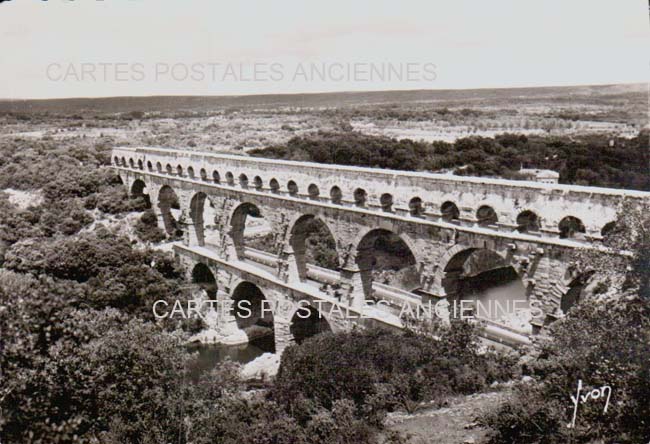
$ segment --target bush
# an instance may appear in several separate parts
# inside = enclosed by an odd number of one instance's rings
[[[471,393],[484,389],[491,381],[508,379],[513,376],[514,358],[498,358],[492,353],[479,354],[474,328],[469,324],[455,321],[438,339],[425,335],[410,332],[399,334],[383,330],[354,331],[346,333],[324,334],[311,338],[298,346],[292,346],[285,350],[273,390],[272,398],[293,408],[304,399],[311,400],[318,406],[331,410],[337,400],[349,400],[354,403],[358,417],[364,418],[373,424],[380,424],[384,413],[399,408],[414,409],[418,403],[425,401],[441,401],[451,394]],[[509,362],[510,366],[496,364],[498,359]],[[485,372],[485,367],[492,367],[492,371]]]
[[[27,240],[16,243],[5,254],[5,267],[12,271],[50,276],[57,279],[72,281],[83,284],[86,302],[97,308],[113,307],[136,313],[147,318],[152,318],[151,305],[157,299],[171,300],[178,294],[182,273],[166,254],[160,252],[134,250],[128,239],[116,236],[105,230],[98,230],[91,233],[85,233],[76,237],[45,240]]]
[[[161,430],[167,436],[176,433],[177,416],[175,396],[186,360],[177,340],[153,325],[129,318],[115,310],[96,311],[79,308],[82,297],[79,284],[58,281],[43,277],[38,279],[2,270],[0,278],[0,328],[3,332],[0,359],[3,380],[0,389],[0,436],[4,442],[36,443],[41,442],[63,443],[84,442],[104,430],[115,420],[128,421],[128,438],[121,442],[138,442],[151,431]]]
[[[625,443],[649,442],[650,438],[650,355],[647,348],[650,343],[650,308],[646,302],[636,299],[606,303],[585,302],[571,310],[567,318],[553,326],[552,340],[543,345],[539,359],[531,364],[531,372],[538,383],[520,390],[513,400],[483,420],[486,424],[494,429],[493,443],[515,443],[526,437],[531,443],[540,440],[550,443],[563,443],[576,438],[582,441],[602,439]],[[610,385],[612,389],[610,407],[605,414],[603,401],[590,401],[579,406],[575,429],[567,429],[566,425],[571,421],[573,406],[569,396],[575,395],[579,378],[587,387],[583,391]]]
[[[161,242],[167,238],[163,230],[158,227],[158,222],[157,217],[153,210],[146,210],[139,218],[135,225],[135,232],[138,238],[144,242],[149,242],[156,243]]]

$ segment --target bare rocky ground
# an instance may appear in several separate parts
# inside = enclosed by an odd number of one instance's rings
[[[495,409],[511,395],[510,388],[497,391],[470,395],[462,397],[455,397],[447,401],[443,407],[423,408],[413,414],[408,414],[401,412],[390,414],[386,422],[389,429],[400,432],[409,438],[409,444],[481,444],[486,442],[488,431],[477,424],[476,420],[482,413]]]
[[[252,149],[284,144],[291,138],[321,131],[355,130],[367,134],[426,141],[441,140],[450,142],[462,137],[481,135],[489,137],[501,133],[561,135],[610,134],[625,137],[634,137],[642,127],[647,126],[647,85],[619,85],[614,86],[576,87],[561,89],[464,91],[393,92],[384,96],[375,94],[346,95],[280,96],[263,105],[255,105],[254,97],[248,99],[251,103],[234,106],[225,98],[203,98],[212,105],[198,103],[181,105],[189,98],[134,98],[118,106],[114,99],[99,99],[83,104],[73,101],[0,102],[0,142],[41,139],[68,141],[72,139],[86,144],[94,140],[111,145],[172,147],[182,149],[240,153]],[[159,100],[166,102],[162,109]]]

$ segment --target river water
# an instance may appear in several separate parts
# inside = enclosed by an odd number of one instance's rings
[[[236,345],[210,344],[193,344],[187,347],[190,352],[197,353],[197,357],[193,362],[189,370],[191,380],[197,382],[202,374],[211,370],[216,367],[219,363],[227,359],[240,364],[245,364],[251,361],[265,353],[273,352],[274,348],[273,340],[273,336],[267,336],[252,341],[248,344]]]

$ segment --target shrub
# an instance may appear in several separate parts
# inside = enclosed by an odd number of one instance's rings
[[[474,328],[470,324],[455,321],[437,340],[431,336],[410,332],[399,334],[383,330],[352,331],[347,333],[323,334],[313,337],[298,346],[292,346],[285,350],[273,390],[273,398],[293,409],[303,399],[307,399],[324,408],[331,409],[336,401],[346,399],[354,403],[357,415],[375,424],[380,424],[384,412],[400,408],[413,409],[422,401],[441,401],[449,395],[479,391],[495,380],[509,379],[513,375],[514,359],[498,358],[509,362],[510,366],[494,364],[498,360],[493,353],[479,354]],[[485,372],[485,367],[492,367],[492,371]],[[500,374],[493,369],[502,369]]]
[[[158,222],[157,217],[153,210],[146,210],[139,218],[134,227],[137,237],[144,242],[149,242],[156,243],[161,242],[166,239],[166,236],[162,229],[158,228]]]
[[[494,429],[493,443],[518,443],[525,436],[529,441],[542,440],[551,443],[561,443],[577,438],[583,441],[603,439],[624,443],[647,442],[650,438],[650,356],[647,349],[650,342],[650,307],[642,300],[636,298],[632,300],[605,303],[585,302],[574,308],[566,319],[554,325],[552,340],[543,345],[539,359],[531,364],[531,371],[537,382],[534,386],[520,390],[515,399],[484,419],[485,423]],[[579,378],[590,389],[609,385],[612,389],[611,401],[607,413],[603,412],[603,401],[591,401],[579,406],[575,429],[566,429],[573,412],[573,403],[568,396],[575,395]]]

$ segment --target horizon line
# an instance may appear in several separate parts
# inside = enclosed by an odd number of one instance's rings
[[[432,92],[455,91],[474,91],[499,90],[566,88],[589,87],[630,86],[646,86],[650,94],[650,81],[635,81],[631,82],[611,83],[593,83],[562,85],[506,86],[491,87],[439,88],[394,89],[364,90],[314,91],[316,92],[290,92],[268,93],[234,94],[203,95],[193,94],[158,94],[136,95],[96,96],[77,96],[42,98],[0,98],[0,102],[56,101],[65,100],[95,100],[129,98],[207,98],[231,98],[308,95],[313,96],[322,95],[345,94],[360,94],[377,93],[400,92]]]

